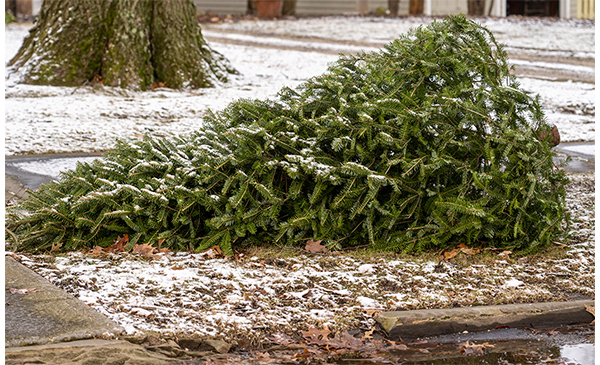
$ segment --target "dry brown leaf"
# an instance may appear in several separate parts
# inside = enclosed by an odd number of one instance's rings
[[[459,254],[460,253],[460,249],[457,248],[450,251],[446,251],[443,253],[444,257],[445,260],[447,261],[453,258]]]
[[[201,251],[201,255],[206,256],[211,259],[213,259],[217,257],[222,257],[223,255],[221,248],[217,245],[214,246],[202,252]]]
[[[183,270],[184,268],[184,266],[181,266],[177,264],[176,264],[169,269],[174,270]]]
[[[330,251],[324,246],[320,244],[323,241],[321,240],[316,241],[312,240],[308,240],[305,247],[306,250],[313,253],[317,253],[321,252],[326,253]]]
[[[482,250],[479,248],[472,248],[462,243],[458,245],[458,248],[460,248],[460,251],[466,254],[473,255],[475,255],[481,252]]]
[[[408,350],[408,346],[399,342],[396,342],[385,339],[389,344],[390,345],[387,350]]]
[[[512,253],[512,251],[511,251],[505,250],[507,251],[503,251],[497,255],[502,256],[504,257],[504,256],[508,258]]]
[[[307,331],[300,331],[302,335],[309,343],[313,343],[317,344],[323,341],[327,340],[327,336],[331,333],[327,326],[324,326],[323,330],[320,330],[316,328],[317,327],[310,325]]]
[[[366,331],[364,334],[363,339],[371,339],[374,337],[372,336],[375,329],[374,328],[369,331]]]
[[[279,332],[272,335],[273,336],[268,336],[267,339],[274,343],[281,345],[287,345],[295,342],[291,337],[283,333]]]
[[[153,254],[157,251],[156,248],[148,244],[135,244],[132,250],[133,255],[134,254],[139,254],[145,257],[153,257]]]
[[[466,343],[459,343],[461,352],[466,355],[470,354],[481,355],[485,353],[485,348],[487,347],[491,348],[495,347],[495,345],[491,345],[487,342],[479,345],[473,343],[469,343],[469,341],[464,342]]]
[[[365,309],[365,313],[369,316],[373,316],[384,311],[384,309],[383,309],[377,308],[379,309]]]
[[[343,333],[335,338],[337,342],[341,343],[344,346],[348,348],[355,349],[359,349],[364,346],[364,341],[353,336],[347,331],[344,331]]]
[[[106,254],[103,247],[96,245],[89,253],[90,255],[95,256],[102,256]]]
[[[128,234],[124,234],[123,237],[118,237],[112,245],[104,249],[105,252],[110,252],[114,253],[123,252],[129,242],[129,238]]]
[[[473,248],[468,246],[463,243],[462,243],[457,246],[457,248],[448,251],[443,249],[440,253],[439,258],[443,260],[449,261],[451,259],[455,257],[460,253],[462,252],[462,253],[470,255],[474,255],[478,254],[483,250],[480,248]]]
[[[28,289],[24,289],[8,288],[11,294],[25,294],[37,292],[39,291],[35,288]]]

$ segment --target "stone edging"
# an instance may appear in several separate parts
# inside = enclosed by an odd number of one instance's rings
[[[416,310],[410,311],[399,311],[383,312],[376,315],[375,319],[389,335],[390,339],[396,340],[400,337],[406,339],[435,336],[467,331],[474,332],[490,330],[502,326],[508,326],[512,328],[547,328],[580,323],[589,323],[594,320],[594,315],[587,311],[586,307],[594,307],[595,300],[582,300],[569,302],[534,303],[489,306],[480,306],[464,308]]]

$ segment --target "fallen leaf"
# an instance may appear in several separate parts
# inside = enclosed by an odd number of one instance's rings
[[[214,246],[206,250],[201,252],[200,255],[205,256],[206,256],[211,259],[215,259],[217,257],[222,257],[223,255],[221,248],[217,245]]]
[[[313,253],[317,253],[321,252],[326,253],[330,251],[324,246],[320,244],[322,240],[315,241],[311,240],[308,240],[305,247],[306,250]]]
[[[360,339],[356,338],[346,331],[343,332],[343,333],[335,338],[336,341],[341,344],[345,347],[353,349],[359,349],[364,346],[364,341]]]
[[[8,288],[11,294],[25,294],[37,292],[39,291],[35,288],[28,289],[24,289]]]
[[[518,259],[518,263],[522,264],[527,263],[529,262],[527,261],[529,261],[527,257],[523,257]]]
[[[408,350],[408,346],[399,342],[396,342],[385,339],[389,344],[389,346],[388,350]]]
[[[365,309],[365,311],[366,315],[371,316],[373,316],[380,313],[384,311],[384,309],[378,308],[376,309]]]
[[[561,247],[567,247],[567,245],[556,242],[551,242],[555,245]]]
[[[307,331],[300,331],[303,337],[310,343],[316,344],[320,344],[322,341],[327,339],[327,337],[331,332],[326,325],[322,331],[316,328],[317,327],[310,325]]]
[[[372,336],[375,329],[374,328],[369,331],[366,331],[363,336],[363,339],[371,339],[374,337]]]
[[[460,249],[457,248],[450,251],[446,251],[443,253],[444,257],[443,258],[447,261],[453,258],[459,254],[460,253]]]
[[[93,256],[102,256],[106,254],[103,247],[99,246],[95,246],[94,249],[91,250],[89,254]]]
[[[270,359],[271,357],[271,355],[267,352],[252,351],[250,354],[252,359]]]
[[[481,249],[477,248],[472,248],[462,243],[458,245],[458,247],[460,250],[462,252],[466,254],[473,255],[475,255],[481,252]]]
[[[129,239],[128,234],[124,234],[123,237],[118,237],[112,245],[104,249],[105,252],[110,252],[114,253],[123,252],[129,242]]]
[[[183,270],[184,268],[184,266],[181,266],[177,264],[176,264],[169,269],[174,270]]]
[[[495,345],[491,345],[487,342],[479,345],[471,343],[470,344],[468,340],[464,343],[459,343],[461,353],[468,355],[474,354],[475,355],[483,355],[485,352],[485,348],[487,347],[491,348],[495,347]]]
[[[272,335],[273,336],[268,336],[267,339],[274,343],[281,345],[287,345],[295,342],[291,337],[283,333],[279,332]]]
[[[153,257],[153,253],[157,252],[156,248],[148,244],[135,244],[132,250],[133,255],[134,254],[139,254],[145,257]]]
[[[505,250],[507,251],[502,251],[502,252],[497,255],[499,256],[506,257],[508,258],[512,253],[512,251],[511,251]]]

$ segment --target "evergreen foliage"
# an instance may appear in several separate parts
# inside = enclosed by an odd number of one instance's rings
[[[365,244],[392,250],[417,251],[447,247],[461,243],[519,250],[532,250],[562,235],[561,224],[566,222],[564,185],[569,181],[553,162],[554,153],[547,140],[538,140],[539,132],[549,131],[538,101],[521,90],[509,71],[505,52],[488,30],[460,15],[410,31],[377,53],[340,57],[325,74],[311,79],[296,90],[284,88],[275,100],[238,100],[219,113],[209,113],[202,128],[192,135],[171,139],[146,138],[138,143],[119,142],[104,158],[62,174],[60,181],[43,186],[9,214],[7,227],[16,234],[19,250],[74,249],[110,244],[119,234],[128,233],[132,244],[162,242],[162,248],[202,250],[216,244],[229,254],[233,246],[248,243],[294,245],[317,239],[333,249]]]

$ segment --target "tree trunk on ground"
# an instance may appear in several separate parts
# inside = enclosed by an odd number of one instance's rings
[[[21,81],[28,84],[67,86],[78,86],[93,79],[102,80],[105,85],[141,90],[146,90],[155,84],[173,88],[197,88],[214,86],[216,82],[226,82],[228,73],[236,73],[224,57],[208,47],[202,36],[200,28],[195,16],[195,8],[191,0],[154,0],[132,1],[110,0],[45,0],[35,24],[18,53],[9,63],[21,76]]]

